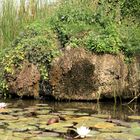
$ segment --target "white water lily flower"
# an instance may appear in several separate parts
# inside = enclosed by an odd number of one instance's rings
[[[90,129],[86,127],[82,126],[76,129],[78,130],[76,131],[81,138],[86,138],[84,137],[88,136],[88,134],[90,131]]]
[[[8,105],[7,104],[3,102],[1,103],[0,104],[0,108],[4,108]]]

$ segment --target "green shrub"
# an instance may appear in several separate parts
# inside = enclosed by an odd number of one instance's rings
[[[127,24],[125,23],[129,23],[129,19],[123,19],[124,17],[124,10],[126,7],[128,11],[128,2],[126,1],[110,1],[100,0],[96,3],[95,1],[91,0],[76,0],[78,1],[70,0],[62,0],[62,2],[54,17],[53,18],[52,22],[54,27],[58,34],[59,39],[63,47],[69,45],[73,47],[84,47],[87,49],[96,53],[105,53],[116,54],[120,52],[121,52],[128,56],[134,54],[140,50],[140,39],[139,26],[138,24],[135,28],[135,24]],[[133,9],[133,11],[136,7],[138,12],[139,10],[136,6],[137,0],[136,0],[133,8],[130,8],[130,12]]]
[[[67,45],[69,45],[73,47],[84,47],[90,50],[91,51],[98,53],[106,53],[117,54],[120,50],[121,42],[119,34],[117,28],[117,23],[113,21],[112,16],[107,17],[106,14],[106,7],[108,7],[104,3],[106,1],[99,1],[102,3],[98,4],[100,3],[95,4],[92,0],[85,1],[79,0],[77,1],[69,0],[64,2],[56,13],[56,17],[53,20],[54,25],[59,37],[59,39],[63,47]]]
[[[87,35],[84,42],[85,42],[86,49],[87,48],[92,51],[98,53],[108,53],[115,54],[119,53],[121,45],[122,45],[122,43],[120,39],[119,33],[118,33],[117,29],[114,24],[110,25],[105,27],[105,29],[100,29],[98,32],[92,31],[88,34],[88,37]]]
[[[140,21],[139,19],[140,15],[140,1],[138,0],[124,0],[122,6],[121,10],[123,18],[124,17],[131,17],[131,19],[132,19],[136,18],[134,19]]]
[[[14,67],[20,68],[24,60],[28,60],[28,61],[37,65],[40,71],[41,75],[41,79],[47,81],[48,77],[48,70],[50,63],[54,57],[60,53],[57,48],[59,43],[58,38],[63,48],[68,45],[72,47],[83,47],[95,53],[107,53],[112,54],[123,53],[127,56],[126,58],[128,62],[135,53],[140,53],[140,36],[139,11],[139,4],[138,0],[132,0],[134,1],[126,0],[119,1],[103,0],[61,0],[57,9],[51,8],[49,9],[54,9],[51,14],[51,18],[45,13],[48,13],[47,4],[43,9],[38,9],[38,4],[33,8],[34,14],[30,21],[30,17],[28,12],[25,16],[23,11],[24,7],[24,0],[20,10],[20,14],[17,21],[17,16],[15,7],[13,5],[13,1],[8,0],[9,3],[5,3],[5,7],[3,15],[0,18],[0,39],[1,47],[5,48],[7,47],[7,49],[0,51],[0,80],[2,81],[0,85],[0,91],[8,89],[4,77],[4,73],[14,74]],[[33,23],[25,28],[24,32],[18,32],[25,27],[23,26],[33,22]],[[8,46],[18,33],[19,35],[12,43],[8,49],[7,45]],[[34,22],[40,20],[43,22]],[[30,3],[33,5],[36,3]]]
[[[140,52],[140,26],[138,25],[130,24],[132,25],[126,26],[122,25],[120,33],[121,33],[121,37],[123,44],[122,48],[121,48],[122,50],[126,55],[131,57],[132,56],[135,54],[139,54]]]
[[[48,25],[44,25],[44,23],[40,23],[36,22],[25,28],[25,31],[20,34],[14,42],[13,40],[12,47],[8,49],[8,50],[4,55],[0,62],[1,70],[0,74],[3,79],[1,79],[2,81],[0,86],[0,90],[2,91],[6,90],[3,88],[7,88],[5,78],[5,74],[15,75],[17,71],[15,71],[15,68],[19,70],[20,69],[22,68],[23,61],[27,60],[28,61],[38,66],[38,68],[41,74],[41,80],[48,80],[48,71],[50,64],[50,63],[55,56],[59,55],[59,52],[57,48],[57,39],[55,34]]]

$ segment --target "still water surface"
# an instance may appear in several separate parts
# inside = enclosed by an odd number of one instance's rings
[[[70,140],[75,139],[75,132],[77,128],[83,125],[89,128],[92,133],[92,137],[85,138],[85,140],[90,140],[94,139],[98,140],[102,139],[109,140],[138,140],[140,137],[140,104],[136,103],[130,104],[129,106],[125,106],[120,104],[115,105],[114,103],[108,102],[97,103],[87,102],[52,102],[37,100],[8,100],[4,101],[9,105],[4,109],[0,109],[0,140],[42,140],[63,140],[67,139]],[[48,121],[53,118],[56,118],[59,117],[59,122],[53,124],[47,125]],[[69,131],[70,128],[75,129],[75,131]],[[0,102],[4,102],[2,100]]]

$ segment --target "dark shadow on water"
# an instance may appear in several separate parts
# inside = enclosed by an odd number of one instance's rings
[[[48,100],[50,101],[44,100],[31,100],[15,99],[11,99],[9,100],[0,100],[0,102],[4,102],[8,103],[8,107],[11,108],[22,108],[32,107],[38,104],[47,104],[51,109],[52,110],[58,111],[69,110],[75,110],[76,112],[83,113],[90,115],[98,114],[102,114],[110,116],[113,118],[117,119],[126,120],[128,116],[133,115],[140,115],[140,103],[136,102],[134,102],[129,105],[123,105],[119,102],[115,104],[113,101],[108,101],[110,102],[105,101],[99,102],[87,102],[65,101],[57,102],[53,100]]]

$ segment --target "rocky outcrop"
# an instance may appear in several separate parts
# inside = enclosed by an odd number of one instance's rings
[[[123,98],[132,98],[137,95],[140,90],[140,59],[136,57],[131,64],[126,64],[124,60],[125,60],[124,55],[120,54],[116,55],[106,54],[102,54],[98,55],[85,50],[84,48],[72,48],[69,46],[62,51],[61,55],[55,58],[50,65],[48,71],[49,81],[41,83],[40,72],[38,70],[37,66],[27,61],[23,61],[22,67],[16,68],[14,74],[10,75],[8,74],[5,76],[6,78],[9,93],[13,94],[14,93],[21,97],[28,96],[38,98],[39,96],[39,91],[43,91],[39,87],[40,82],[42,87],[47,89],[50,88],[49,92],[40,94],[46,96],[51,95],[56,99],[81,100],[93,100],[105,98],[112,98],[120,96]],[[46,92],[49,90],[45,90]]]
[[[121,96],[124,98],[131,98],[135,96],[135,95],[138,91],[138,83],[139,79],[138,74],[138,70],[136,60],[134,60],[134,62],[129,65],[125,63],[123,54],[116,55],[104,54],[100,55],[92,54],[92,53],[81,48],[73,48],[73,49],[68,46],[63,52],[62,56],[55,59],[53,60],[49,75],[50,77],[50,81],[49,81],[53,88],[53,92],[52,95],[57,99],[81,100],[89,100],[100,99],[104,97],[111,98],[115,96]]]
[[[138,92],[140,92],[140,55],[137,55],[136,58],[136,70],[138,83]]]
[[[19,70],[20,69],[15,69],[15,75],[10,75],[6,76],[7,80],[8,88],[10,93],[13,94],[13,93],[16,94],[21,97],[26,96],[38,98],[39,96],[39,86],[40,74],[36,66],[26,61],[23,64],[22,68]]]

